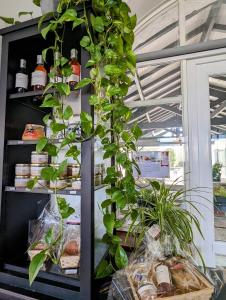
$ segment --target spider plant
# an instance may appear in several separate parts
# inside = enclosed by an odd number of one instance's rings
[[[199,220],[195,214],[185,209],[182,204],[189,203],[196,212],[201,216],[201,215],[194,203],[194,202],[186,200],[186,195],[188,191],[181,189],[177,191],[174,190],[174,184],[169,187],[164,184],[157,181],[150,181],[151,188],[140,189],[140,198],[139,205],[136,209],[136,214],[130,227],[129,234],[137,235],[136,241],[137,246],[139,246],[144,237],[147,228],[157,223],[160,226],[161,234],[160,238],[164,239],[165,236],[170,236],[174,241],[178,241],[181,250],[191,253],[192,247],[195,247],[198,252],[201,259],[203,261],[198,250],[194,245],[193,226],[194,225],[202,237],[203,237],[200,227]]]

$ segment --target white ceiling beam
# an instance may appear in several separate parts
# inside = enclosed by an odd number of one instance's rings
[[[141,101],[144,102],[145,100],[145,99],[141,85],[137,71],[135,73],[135,78],[134,78],[137,88]],[[146,113],[146,116],[149,123],[151,122],[150,117],[148,113]]]
[[[152,106],[168,104],[180,104],[182,101],[182,96],[175,96],[177,97],[173,97],[159,98],[147,99],[144,101],[135,101],[127,102],[126,105],[127,107],[134,108],[143,107]]]
[[[217,116],[225,109],[226,105],[226,100],[224,101],[223,101],[221,105],[212,112],[214,113],[211,113],[211,118],[215,118]]]

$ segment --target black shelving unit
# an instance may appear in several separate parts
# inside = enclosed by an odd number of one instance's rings
[[[38,19],[33,20],[1,30],[2,40],[2,60],[0,86],[0,205],[0,287],[37,299],[78,299],[85,300],[98,299],[94,292],[94,276],[95,270],[106,252],[106,246],[95,240],[95,226],[103,226],[99,217],[100,224],[95,224],[95,192],[105,188],[102,186],[94,187],[94,138],[81,144],[81,165],[82,185],[81,190],[74,191],[70,190],[63,190],[58,192],[67,195],[73,195],[81,197],[81,248],[80,271],[79,275],[65,275],[56,268],[50,268],[47,272],[41,271],[31,288],[28,281],[28,267],[29,263],[26,255],[28,232],[28,221],[37,218],[50,199],[52,191],[40,189],[29,190],[25,188],[18,189],[13,186],[15,163],[30,163],[30,152],[35,150],[36,142],[20,141],[26,123],[33,123],[41,124],[43,116],[48,110],[39,108],[38,104],[32,102],[32,98],[42,93],[30,91],[22,94],[17,94],[13,92],[14,79],[20,57],[27,59],[29,74],[34,70],[36,55],[53,42],[50,34],[47,40],[43,40],[37,28]],[[88,59],[88,55],[80,46],[79,42],[83,34],[83,27],[74,31],[66,30],[65,37],[65,56],[69,56],[70,49],[76,47],[79,51],[80,60],[82,68],[82,77],[87,77],[89,71],[84,67]],[[93,111],[89,104],[88,99],[91,92],[89,87],[82,90],[81,99],[81,110],[93,115]]]

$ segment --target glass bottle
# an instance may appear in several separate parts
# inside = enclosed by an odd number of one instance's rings
[[[34,91],[37,91],[42,90],[45,88],[47,80],[47,72],[44,66],[43,59],[42,60],[42,55],[37,55],[37,65],[34,72],[33,71],[32,76],[31,85]]]
[[[21,93],[27,91],[28,87],[28,76],[26,70],[26,60],[24,59],[20,59],[20,67],[17,73],[16,72],[16,77],[15,84],[16,92]]]
[[[72,49],[71,50],[71,58],[70,63],[72,71],[72,73],[67,79],[67,83],[69,84],[71,92],[72,91],[74,91],[77,84],[80,80],[81,67],[78,61],[78,51],[74,48]]]
[[[56,83],[63,82],[63,78],[61,70],[59,66],[58,65],[55,69],[54,64],[52,67],[51,65],[50,71],[51,75],[50,76],[50,82],[52,83]],[[54,60],[55,62],[59,60],[61,56],[60,52],[56,51],[54,54]]]

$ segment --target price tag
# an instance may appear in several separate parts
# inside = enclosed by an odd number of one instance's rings
[[[15,191],[17,189],[14,187],[8,187],[8,190],[11,191]]]
[[[74,195],[78,194],[77,193],[76,191],[70,191],[69,194]]]
[[[24,144],[24,141],[18,141],[18,146],[20,144]]]

